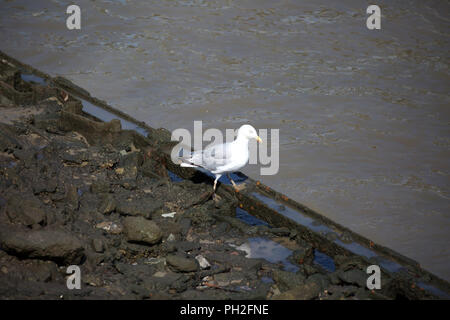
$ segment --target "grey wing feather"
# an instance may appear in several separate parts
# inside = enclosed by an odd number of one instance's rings
[[[230,143],[223,144],[219,144],[206,147],[204,150],[197,151],[196,150],[188,160],[191,163],[202,167],[211,171],[213,171],[219,167],[224,165],[229,161],[227,161],[231,156],[230,147]]]

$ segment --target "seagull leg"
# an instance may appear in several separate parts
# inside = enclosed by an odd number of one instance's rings
[[[213,188],[215,194],[216,189],[216,185],[218,180],[220,177],[221,176],[217,176],[214,182],[214,187]]]
[[[230,181],[232,184],[236,192],[238,192],[243,189],[246,187],[244,185],[240,186],[237,185],[233,180],[229,174],[228,172],[227,175],[227,176]]]
[[[218,180],[221,176],[222,175],[216,175],[216,178],[214,182],[213,193],[212,198],[213,196],[213,200],[217,201],[220,200],[219,194],[218,196],[216,193],[215,194],[217,182]]]

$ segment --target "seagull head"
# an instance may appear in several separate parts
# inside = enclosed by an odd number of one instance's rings
[[[258,135],[255,128],[253,126],[246,124],[244,125],[242,125],[238,130],[237,139],[245,139],[249,140],[251,139],[255,139],[260,143],[262,143],[262,140]]]

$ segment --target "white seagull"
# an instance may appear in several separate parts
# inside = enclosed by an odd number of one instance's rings
[[[250,139],[256,139],[260,144],[262,140],[258,135],[254,127],[250,125],[246,124],[241,126],[238,130],[237,138],[232,142],[208,146],[203,150],[194,151],[189,158],[181,158],[180,166],[185,167],[195,167],[205,169],[215,175],[214,185],[213,189],[215,194],[217,181],[222,175],[226,173],[229,179],[236,190],[238,190],[237,186],[230,176],[229,173],[237,171],[245,166],[249,159],[249,154],[248,143]]]

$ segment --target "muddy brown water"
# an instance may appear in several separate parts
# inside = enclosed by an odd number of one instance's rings
[[[250,165],[241,171],[359,233],[420,262],[421,266],[450,281],[450,249],[449,176],[450,172],[449,49],[450,4],[446,1],[421,2],[417,1],[376,2],[382,9],[381,30],[371,31],[366,28],[366,9],[369,3],[357,1],[247,1],[78,1],[82,14],[81,30],[68,31],[65,25],[67,3],[63,1],[0,1],[0,28],[1,50],[51,75],[62,75],[113,106],[154,127],[193,129],[193,120],[202,120],[204,128],[235,128],[248,121],[257,128],[280,128],[280,172],[273,176],[259,176],[259,165]]]

